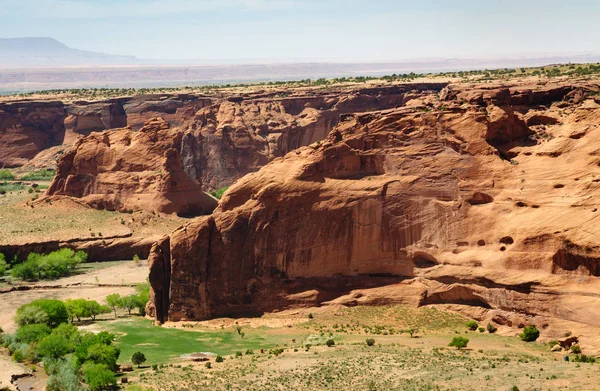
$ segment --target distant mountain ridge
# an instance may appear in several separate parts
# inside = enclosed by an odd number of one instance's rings
[[[55,39],[48,37],[25,37],[21,38],[0,38],[0,67],[6,68],[39,67],[86,66],[103,65],[101,66],[118,65],[132,65],[141,64],[142,61],[133,56],[114,55],[75,49],[69,47]]]

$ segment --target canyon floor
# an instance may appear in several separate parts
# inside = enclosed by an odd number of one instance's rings
[[[290,390],[475,390],[486,389],[503,391],[516,386],[520,390],[596,390],[600,375],[597,364],[564,362],[565,352],[551,352],[549,344],[542,341],[527,343],[517,338],[515,329],[501,326],[495,334],[466,328],[467,318],[441,306],[412,307],[401,305],[376,307],[328,305],[323,307],[275,312],[256,318],[222,318],[199,322],[171,322],[158,327],[149,319],[120,312],[116,321],[111,314],[100,316],[97,321],[80,327],[94,331],[108,331],[117,334],[116,344],[121,350],[120,364],[130,364],[130,358],[134,351],[143,351],[148,360],[142,367],[126,374],[130,387],[141,386],[143,390]],[[142,281],[147,262],[110,262],[102,267],[84,265],[87,272],[45,284],[32,284],[29,291],[4,293],[0,297],[6,305],[0,315],[0,322],[8,332],[13,330],[12,317],[19,305],[38,298],[86,298],[101,301],[110,293],[128,294],[133,291],[132,285]],[[1,384],[6,384],[10,373],[26,373],[28,368],[10,361],[8,356],[1,355],[0,361]],[[42,368],[38,368],[36,376],[18,384],[42,391],[45,378]],[[207,368],[205,362],[193,362],[180,356],[200,352],[209,353],[211,368]],[[446,346],[456,336],[467,337],[469,341],[467,348],[459,350]],[[374,346],[366,346],[367,337],[375,340]],[[325,344],[330,338],[336,343],[331,348]],[[216,362],[216,355],[222,355],[223,362]],[[412,338],[408,329],[417,330]]]

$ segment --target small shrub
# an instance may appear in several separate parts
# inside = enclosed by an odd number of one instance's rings
[[[0,255],[0,277],[3,276],[8,269],[8,265],[3,254],[1,252]]]
[[[540,333],[536,326],[532,325],[530,326],[526,326],[523,330],[523,331],[519,336],[523,341],[527,342],[531,342],[535,341],[539,337]]]
[[[210,361],[209,361],[205,363],[205,367],[208,369],[211,369],[212,366]]]
[[[466,323],[466,326],[469,330],[474,331],[479,327],[478,323],[475,321],[471,320]]]
[[[376,341],[372,338],[368,338],[367,340],[366,338],[366,342],[367,346],[374,346],[375,342]]]
[[[482,333],[485,331],[485,328],[483,327],[479,327],[478,330],[481,334]]]
[[[335,341],[333,339],[329,339],[326,341],[326,345],[329,347],[333,347],[335,345]]]
[[[18,349],[14,351],[12,355],[12,359],[16,362],[20,363],[23,362],[24,358],[24,357],[23,353],[19,350]]]
[[[235,354],[236,357],[242,357],[243,355],[244,354],[240,351],[237,351]]]
[[[469,340],[468,338],[460,337],[454,337],[450,343],[449,342],[448,346],[455,347],[458,349],[460,349],[465,348],[468,344]]]
[[[222,363],[224,360],[222,356],[218,355],[215,360],[218,363]]]
[[[309,313],[308,316],[309,319],[313,319],[314,317],[312,313]]]
[[[489,322],[486,327],[487,331],[490,333],[494,333],[498,330],[497,329],[491,322]]]
[[[209,193],[217,199],[221,199],[224,193],[227,191],[228,187],[223,187]]]
[[[581,353],[581,349],[579,345],[573,345],[570,347],[570,351],[575,354],[579,354]]]
[[[14,175],[10,170],[4,169],[2,170],[0,170],[0,180],[15,180],[15,176]]]
[[[574,362],[591,363],[595,363],[596,361],[597,360],[593,357],[588,356],[584,354],[575,356],[574,360]]]

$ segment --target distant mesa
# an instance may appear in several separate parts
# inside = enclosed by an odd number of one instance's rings
[[[0,67],[50,67],[73,66],[108,65],[130,65],[141,64],[142,61],[133,56],[122,56],[75,49],[69,47],[60,42],[55,39],[47,37],[26,37],[22,38],[0,38]]]

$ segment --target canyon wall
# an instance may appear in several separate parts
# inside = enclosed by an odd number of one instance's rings
[[[476,317],[491,317],[500,324],[518,325],[534,316],[543,328],[553,321],[566,321],[586,325],[600,325],[600,316],[588,308],[600,306],[600,281],[597,277],[600,251],[597,198],[600,192],[599,143],[600,139],[600,104],[598,82],[544,86],[450,86],[404,107],[343,115],[324,141],[296,149],[237,181],[225,194],[213,214],[196,219],[155,243],[150,255],[150,281],[153,294],[147,310],[158,321],[201,320],[215,317],[260,314],[266,311],[334,303],[347,305],[372,304],[454,305]]]
[[[176,126],[199,109],[212,103],[212,98],[183,94],[170,95],[164,94],[122,98],[118,98],[94,102],[79,101],[71,103],[56,101],[20,101],[0,103],[0,167],[18,167],[30,163],[34,165],[54,165],[65,149],[71,146],[80,138],[93,132],[128,126],[138,131],[146,121],[159,116],[163,118],[172,126]]]
[[[69,109],[72,114],[65,121],[77,136],[90,132],[87,136],[80,138],[59,160],[56,178],[40,202],[48,198],[74,197],[95,208],[114,210],[143,210],[190,215],[199,215],[212,212],[216,204],[212,198],[197,192],[228,186],[247,173],[256,171],[270,161],[295,149],[324,139],[345,114],[398,107],[419,99],[424,95],[433,96],[445,87],[446,83],[430,83],[367,88],[349,88],[342,90],[307,90],[244,94],[200,99],[190,99],[184,104],[181,97],[177,100],[167,99],[161,101],[138,98],[121,102],[115,107],[110,105],[116,102],[89,104],[79,111],[73,106]],[[147,115],[159,115],[140,128],[138,123]],[[100,132],[101,128],[117,125],[127,127]]]

